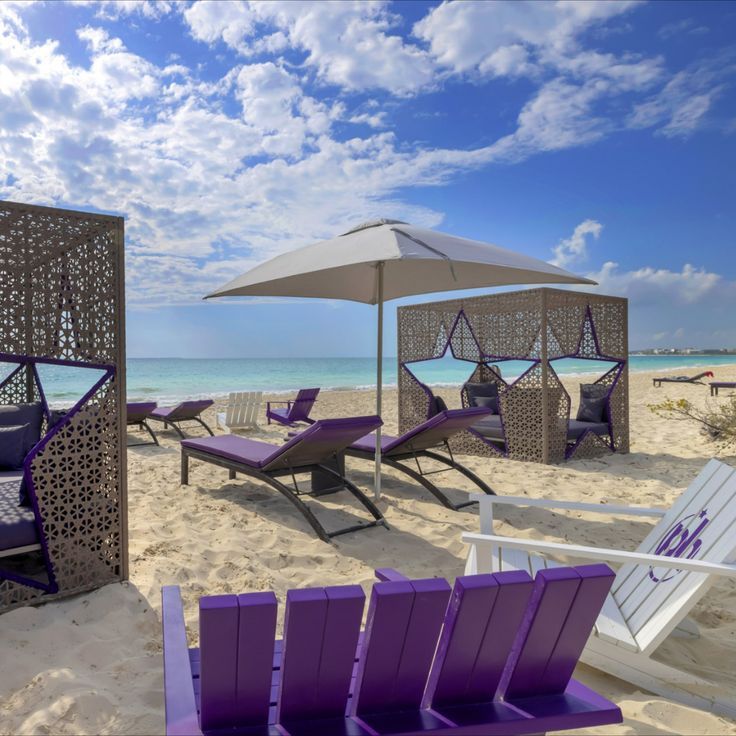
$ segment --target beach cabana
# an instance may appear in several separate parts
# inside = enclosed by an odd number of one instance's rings
[[[0,427],[5,441],[4,468],[0,468],[0,612],[19,605],[75,594],[127,578],[126,461],[123,218],[0,201],[0,411]],[[62,411],[49,406],[48,372],[72,369],[88,377],[84,394]],[[10,437],[16,437],[17,458],[9,457]]]
[[[569,458],[593,457],[610,451],[629,452],[627,299],[558,289],[541,288],[399,307],[398,312],[399,404],[400,431],[404,433],[427,420],[434,396],[415,374],[420,363],[443,358],[449,351],[455,359],[468,363],[468,379],[461,392],[463,405],[492,405],[494,414],[456,436],[449,444],[456,453],[553,463]],[[574,418],[570,416],[571,399],[554,369],[557,361],[569,358],[590,361],[591,366],[606,364],[603,375],[593,379],[581,389],[581,410]],[[527,367],[522,374],[508,381],[501,374],[506,361],[525,361]]]

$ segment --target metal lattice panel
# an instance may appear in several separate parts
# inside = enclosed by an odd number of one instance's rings
[[[629,450],[627,303],[626,299],[555,289],[533,289],[521,291],[402,307],[398,311],[399,401],[399,423],[402,434],[426,419],[430,396],[411,372],[411,363],[441,357],[449,348],[455,358],[469,361],[468,380],[499,382],[501,414],[506,441],[505,454],[511,458],[541,462],[560,462],[568,451],[567,429],[571,400],[554,369],[554,360],[573,357],[615,362],[615,367],[595,382],[606,387],[612,438],[585,439],[569,453],[576,457],[605,448],[625,453]],[[464,432],[450,443],[455,452],[483,455],[499,455],[499,449],[472,432]],[[513,359],[534,361],[530,369],[509,386],[488,367],[487,363]],[[462,403],[468,405],[463,391]]]
[[[125,395],[123,225],[122,218],[4,202],[0,202],[0,353],[73,362],[74,366],[107,367],[109,374],[42,446],[30,466],[48,554],[59,591],[53,595],[6,579],[0,581],[0,611],[21,604],[70,595],[127,578],[127,536],[124,408]],[[30,365],[22,367],[0,390],[0,403],[20,403],[41,398]]]

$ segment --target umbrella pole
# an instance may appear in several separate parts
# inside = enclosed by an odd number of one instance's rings
[[[382,371],[383,349],[383,286],[384,262],[379,262],[377,266],[378,285],[377,302],[378,311],[377,318],[377,370],[376,405],[376,413],[380,418],[382,409]],[[376,431],[375,469],[374,482],[374,497],[377,501],[381,495],[381,426],[379,426]]]

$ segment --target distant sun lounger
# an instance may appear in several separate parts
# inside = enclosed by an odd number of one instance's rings
[[[149,418],[155,421],[162,422],[165,427],[171,426],[182,439],[185,436],[179,425],[183,422],[188,421],[193,421],[198,423],[205,428],[210,435],[214,435],[211,429],[201,418],[200,414],[205,410],[214,404],[214,400],[206,399],[208,400],[185,401],[173,407],[159,407],[152,412]]]
[[[231,392],[229,396],[226,411],[217,414],[217,425],[227,433],[240,429],[258,429],[258,417],[262,401],[262,392],[257,391],[249,392]]]
[[[621,708],[571,677],[614,576],[606,564],[540,571],[533,581],[528,573],[517,572],[459,577],[452,588],[443,578],[412,580],[391,569],[380,569],[370,597],[364,632],[360,630],[366,596],[359,584],[291,590],[287,591],[282,640],[275,639],[278,602],[273,591],[207,596],[199,600],[199,648],[189,649],[181,593],[176,585],[162,588],[163,661],[167,736],[233,733],[290,736],[470,735],[533,734],[622,723]]]
[[[685,618],[719,576],[736,580],[736,469],[712,459],[668,510],[519,497],[475,496],[480,504],[481,533],[463,533],[462,540],[470,545],[466,574],[511,570],[533,571],[560,566],[549,555],[622,564],[581,658],[584,663],[659,695],[736,719],[736,698],[732,692],[718,692],[716,683],[663,663],[651,656],[675,629],[691,637],[698,635],[697,625]],[[631,551],[501,536],[493,533],[493,517],[499,515],[496,506],[502,504],[654,518],[658,521],[636,551]]]
[[[427,476],[451,470],[457,471],[473,482],[477,488],[487,494],[494,494],[493,490],[474,473],[455,459],[447,441],[460,432],[468,429],[476,422],[490,413],[490,409],[478,407],[440,411],[431,418],[398,437],[381,435],[381,454],[383,463],[404,473],[419,483],[447,508],[458,510],[477,502],[473,500],[457,503],[452,502]],[[346,455],[366,459],[373,459],[375,452],[375,435],[371,434],[353,443],[346,451]],[[423,468],[419,460],[423,459],[438,462],[446,467],[439,470]],[[445,447],[446,455],[436,452],[437,447]],[[416,468],[405,462],[416,464]]]
[[[287,426],[293,426],[300,422],[311,424],[314,420],[309,417],[309,415],[320,391],[320,388],[300,389],[295,399],[284,401],[271,401],[267,402],[267,420],[270,425],[271,419]],[[272,408],[272,404],[286,404],[286,407],[280,408]]]
[[[705,371],[693,376],[656,377],[652,379],[654,387],[661,387],[662,382],[671,383],[680,383],[703,384],[702,378],[707,377],[713,377],[714,375],[712,371]]]
[[[126,408],[126,422],[127,426],[136,426],[147,431],[151,437],[151,441],[131,443],[127,446],[132,447],[154,444],[159,445],[158,439],[147,421],[151,416],[157,407],[156,402],[137,402],[135,403],[127,403]]]
[[[376,416],[316,420],[310,427],[292,437],[285,443],[277,445],[230,435],[199,439],[183,440],[181,444],[181,483],[186,486],[189,481],[189,459],[192,458],[223,467],[230,471],[230,480],[235,479],[237,472],[267,483],[284,495],[302,514],[319,537],[326,542],[338,535],[380,525],[388,527],[379,509],[341,471],[337,457],[352,443],[380,426],[381,420]],[[306,495],[318,495],[311,491],[302,490],[297,484],[296,474],[311,473],[313,481],[315,476],[331,478],[333,488],[320,487],[319,494],[345,489],[349,491],[373,517],[373,521],[363,522],[330,532],[325,529],[310,509],[300,498]],[[288,485],[279,479],[285,476],[292,479],[292,485]]]
[[[712,382],[709,384],[710,388],[710,396],[717,396],[720,388],[729,389],[736,389],[736,382]]]

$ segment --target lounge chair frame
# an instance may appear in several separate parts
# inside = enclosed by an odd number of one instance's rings
[[[705,382],[699,379],[714,375],[711,370],[705,371],[689,377],[670,377],[666,376],[662,377],[656,377],[652,379],[654,387],[661,387],[662,383],[685,384],[690,384],[705,385]]]
[[[627,299],[556,289],[544,288],[398,307],[399,429],[402,434],[427,419],[432,394],[412,372],[415,364],[444,357],[449,349],[454,358],[469,363],[469,381],[498,383],[505,444],[502,448],[472,430],[462,432],[450,442],[456,453],[550,463],[557,463],[569,458],[595,457],[612,451],[627,453],[629,444]],[[570,415],[571,400],[554,369],[556,360],[574,358],[613,363],[613,367],[595,382],[605,386],[609,435],[599,437],[590,431],[571,446],[567,439],[566,424]],[[509,385],[492,366],[512,360],[526,361],[530,368]]]
[[[24,470],[49,580],[40,582],[0,573],[0,613],[12,608],[77,594],[128,578],[127,538],[126,431],[122,407],[125,401],[124,277],[124,220],[118,217],[0,201],[0,303],[4,312],[0,325],[0,362],[15,363],[18,367],[1,383],[0,403],[11,404],[40,401],[44,407],[42,438],[26,459]],[[48,432],[49,407],[37,369],[43,363],[102,370],[102,377],[66,415]]]
[[[455,470],[470,480],[481,490],[486,494],[495,495],[495,491],[477,475],[468,468],[457,461],[454,457],[450,443],[446,439],[436,447],[444,447],[447,453],[447,457],[432,449],[412,450],[398,454],[382,453],[382,463],[407,475],[420,484],[427,490],[446,508],[456,511],[476,504],[475,499],[458,503],[453,502],[428,476],[447,472]],[[348,456],[369,460],[375,456],[372,452],[365,451],[352,447],[345,450]],[[420,459],[429,459],[437,462],[447,467],[432,470],[427,470],[422,467]],[[416,470],[402,461],[412,460],[416,466]]]
[[[253,467],[247,464],[213,454],[182,446],[181,459],[181,485],[189,485],[189,459],[195,459],[227,469],[231,480],[235,480],[238,473],[267,483],[288,499],[305,518],[318,537],[323,541],[329,543],[334,537],[360,530],[378,526],[389,527],[380,510],[356,485],[336,470],[338,460],[335,456],[335,467],[325,464],[312,464],[296,467],[290,466],[268,470]],[[312,495],[311,491],[305,491],[300,488],[296,478],[298,474],[320,472],[334,478],[336,482],[334,490],[347,490],[373,516],[373,521],[360,523],[328,532],[301,497]],[[293,480],[291,486],[280,481],[284,477],[289,477]]]
[[[150,441],[144,441],[140,442],[128,443],[126,447],[134,447],[154,445],[159,446],[158,439],[153,430],[147,422],[148,417],[135,421],[130,421],[130,412],[128,411],[127,419],[126,423],[127,427],[137,427],[141,430],[147,431],[151,439]],[[157,408],[155,402],[145,402],[150,404],[153,409]],[[131,405],[135,406],[135,404],[128,404],[129,408]]]
[[[166,417],[158,416],[154,414],[149,417],[151,420],[162,423],[165,429],[172,428],[182,440],[187,438],[180,426],[184,422],[195,422],[202,426],[208,432],[210,436],[214,436],[212,429],[197,415],[186,415],[186,411],[191,405],[206,404],[203,408],[199,410],[200,412],[211,406],[214,402],[210,400],[204,401],[184,401],[172,408],[171,415]],[[176,418],[177,412],[185,414],[182,418]],[[170,416],[174,416],[173,420]]]
[[[295,399],[283,400],[272,400],[267,402],[266,414],[267,418],[267,423],[270,425],[272,420],[290,427],[292,427],[301,422],[312,424],[315,420],[309,417],[312,407],[317,402],[317,398],[320,388],[300,389]],[[287,409],[285,416],[272,409],[272,404],[285,404]]]

